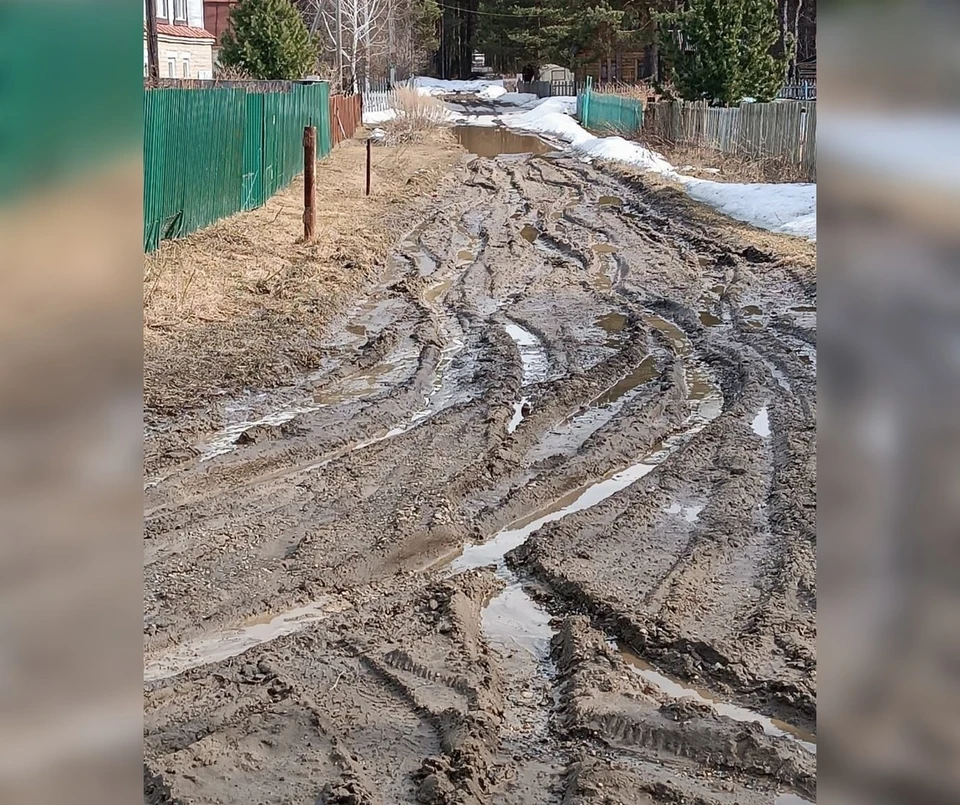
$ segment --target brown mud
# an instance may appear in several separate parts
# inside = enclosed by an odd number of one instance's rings
[[[557,155],[515,155],[470,160],[395,250],[380,281],[328,328],[322,365],[293,387],[233,399],[219,428],[188,446],[179,462],[148,475],[145,486],[145,783],[149,802],[404,803],[784,803],[815,799],[816,665],[815,271],[767,235],[754,239],[695,217],[640,180]]]

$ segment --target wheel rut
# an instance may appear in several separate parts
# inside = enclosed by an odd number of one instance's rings
[[[331,330],[324,365],[293,389],[237,400],[221,430],[208,435],[194,457],[148,480],[145,492],[145,776],[160,802],[234,802],[235,784],[292,802],[518,802],[688,801],[756,803],[815,798],[815,384],[815,278],[780,262],[751,263],[744,246],[719,238],[643,196],[628,181],[566,157],[520,156],[465,161],[457,188],[400,242],[379,283]]]

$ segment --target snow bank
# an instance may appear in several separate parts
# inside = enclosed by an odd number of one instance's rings
[[[450,120],[456,125],[480,127],[495,127],[499,125],[499,118],[495,115],[463,114],[465,115],[457,115]]]
[[[362,115],[362,123],[366,126],[375,126],[383,123],[396,117],[396,110],[391,109],[380,111],[364,111]]]
[[[506,93],[496,98],[497,103],[501,105],[521,107],[532,107],[538,105],[540,99],[535,94],[525,93]]]
[[[503,80],[488,80],[466,81],[437,79],[426,77],[414,77],[413,84],[421,95],[475,94],[492,99],[503,95],[506,91],[503,87]],[[483,95],[483,93],[495,93],[500,90],[499,96],[490,94]]]
[[[684,176],[682,183],[691,197],[712,206],[733,218],[747,222],[766,230],[804,237],[816,241],[816,184],[721,183]]]
[[[574,150],[586,157],[624,162],[663,174],[675,179],[681,178],[672,165],[655,152],[617,136],[600,138],[585,131],[571,115],[576,111],[576,97],[552,97],[527,112],[503,115],[501,119],[505,126],[516,129],[540,134],[567,143]]]
[[[766,230],[816,239],[816,184],[798,184],[722,183],[684,176],[660,155],[640,145],[617,136],[597,137],[584,130],[572,116],[576,109],[576,98],[550,98],[529,111],[502,115],[501,123],[510,128],[539,134],[568,144],[572,150],[588,158],[616,161],[637,166],[644,170],[652,171],[681,184],[692,197],[717,209],[733,218],[747,222]]]
[[[499,84],[487,84],[477,93],[479,97],[489,100],[496,100],[506,95],[508,93],[501,83]]]

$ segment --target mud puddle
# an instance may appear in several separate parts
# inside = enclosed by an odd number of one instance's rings
[[[496,127],[456,126],[453,130],[458,142],[470,153],[482,157],[491,158],[504,154],[545,154],[555,150],[554,148],[536,136],[518,134],[506,128]]]
[[[718,714],[739,722],[754,722],[759,723],[767,735],[791,738],[809,752],[816,754],[816,736],[777,719],[770,718],[754,711],[724,701],[707,691],[689,685],[659,672],[651,665],[623,646],[616,645],[619,652],[632,671],[666,695],[675,699],[688,698],[709,706]]]
[[[316,404],[304,404],[292,406],[267,415],[258,419],[242,421],[225,427],[218,431],[213,439],[199,446],[201,453],[199,461],[204,462],[226,454],[236,449],[236,442],[245,431],[258,426],[279,426],[291,421],[297,416],[315,412],[323,408],[323,403]]]
[[[535,463],[555,455],[572,455],[594,433],[620,413],[642,390],[645,384],[659,377],[654,359],[649,356],[637,367],[589,403],[586,409],[571,416],[544,434],[528,454],[529,460]]]
[[[493,599],[487,607],[496,607],[502,616],[489,624],[494,630],[500,622],[509,623],[513,639],[517,629],[529,627],[532,632],[542,631],[543,609],[523,591],[516,573],[506,565],[505,555],[522,544],[544,525],[596,506],[647,475],[703,429],[708,421],[720,413],[722,398],[713,386],[713,395],[720,399],[720,405],[709,405],[713,398],[708,393],[698,400],[692,400],[693,410],[684,428],[656,445],[649,453],[627,468],[607,474],[598,480],[574,489],[544,508],[506,527],[484,543],[468,545],[451,563],[451,570],[456,573],[475,568],[493,566],[498,576],[507,582],[506,591]],[[501,643],[509,636],[492,632],[487,636]]]
[[[706,327],[714,327],[723,324],[723,319],[708,311],[703,310],[699,314],[699,321]]]
[[[527,224],[522,227],[520,231],[520,234],[523,239],[532,244],[540,237],[541,231],[535,226]]]
[[[691,361],[692,347],[688,338],[674,323],[653,314],[644,314],[643,319],[647,325],[658,330],[668,339],[682,363],[687,390],[688,401],[701,409],[700,414],[702,418],[711,419],[719,415],[723,400],[714,382],[701,365]]]
[[[159,658],[145,662],[144,681],[149,682],[173,677],[193,668],[231,658],[261,644],[298,631],[310,624],[323,620],[331,614],[344,611],[349,606],[331,597],[327,597],[274,616],[253,619],[242,626],[213,634],[185,644]]]
[[[546,380],[549,373],[549,363],[546,350],[540,339],[516,323],[505,324],[505,330],[518,347],[522,366],[522,386],[526,387]],[[508,433],[513,433],[529,412],[530,408],[530,399],[525,396],[514,404],[514,411],[507,427]]]
[[[335,384],[334,388],[316,393],[313,398],[317,404],[317,410],[324,407],[339,405],[358,400],[380,393],[401,382],[415,370],[418,356],[413,350],[397,354],[391,361],[386,361],[352,374]]]
[[[599,206],[606,207],[623,207],[623,202],[621,198],[616,196],[601,196],[598,200]]]
[[[676,501],[668,507],[665,511],[669,514],[681,516],[687,523],[694,524],[698,519],[700,514],[704,508],[703,504],[696,503],[688,505],[684,505]]]
[[[628,323],[628,317],[623,314],[614,312],[605,315],[597,319],[595,323],[597,326],[609,335],[608,344],[616,344],[622,338],[622,334]]]
[[[657,378],[658,374],[656,362],[652,357],[648,356],[640,364],[617,383],[590,403],[590,407],[605,407],[617,402],[643,385]]]

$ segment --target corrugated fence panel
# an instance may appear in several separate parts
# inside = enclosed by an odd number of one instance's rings
[[[643,125],[643,105],[641,101],[616,95],[594,92],[589,81],[587,87],[578,97],[578,116],[584,127],[597,131],[610,131],[629,136],[639,133]]]
[[[153,251],[162,239],[184,236],[231,214],[258,207],[303,170],[302,136],[305,125],[318,127],[318,156],[325,156],[332,148],[329,86],[325,84],[285,84],[286,91],[264,91],[262,86],[185,89],[150,89],[144,92],[144,250]]]
[[[246,118],[244,124],[243,196],[241,210],[252,210],[262,205],[265,201],[263,177],[263,150],[264,112],[263,95],[256,93],[249,93],[246,97]]]

